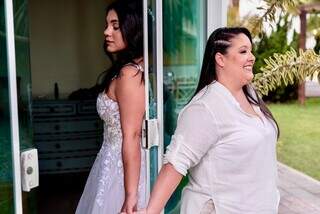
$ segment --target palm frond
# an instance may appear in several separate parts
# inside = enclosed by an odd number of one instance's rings
[[[257,36],[258,34],[262,32],[263,24],[264,22],[270,24],[270,27],[272,27],[271,23],[275,23],[276,21],[276,11],[279,10],[285,13],[289,12],[292,14],[296,14],[298,13],[297,9],[298,3],[296,0],[264,0],[265,4],[264,6],[257,7],[257,10],[261,11],[262,13],[258,15],[255,15],[247,17],[240,23],[243,26],[247,27],[253,35]]]
[[[282,85],[291,85],[297,82],[302,83],[307,77],[317,75],[318,80],[320,84],[320,55],[316,54],[313,50],[308,50],[304,51],[300,49],[298,54],[293,48],[283,54],[274,53],[274,55],[265,60],[266,66],[260,68],[261,73],[256,74],[254,79],[253,84],[257,91],[260,96],[265,95],[274,90],[278,87]]]

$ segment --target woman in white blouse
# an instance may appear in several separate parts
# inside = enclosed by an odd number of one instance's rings
[[[250,83],[253,77],[253,66],[255,58],[252,52],[252,41],[250,33],[247,28],[219,28],[212,33],[207,43],[199,82],[195,95],[188,105],[181,111],[175,133],[165,155],[165,161],[152,192],[150,200],[145,212],[150,213],[160,213],[169,198],[183,177],[189,172],[189,183],[184,189],[182,194],[181,213],[186,214],[206,213],[227,214],[277,214],[280,196],[276,186],[277,175],[276,144],[278,133],[278,125],[262,100],[256,94]]]

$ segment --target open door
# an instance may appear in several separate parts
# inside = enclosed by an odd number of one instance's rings
[[[1,51],[0,58],[0,84],[1,90],[0,117],[1,125],[0,148],[1,152],[0,159],[1,168],[0,181],[0,210],[4,213],[22,213],[22,209],[26,212],[31,213],[35,202],[31,198],[35,197],[32,192],[30,195],[22,194],[22,189],[28,190],[38,185],[37,175],[38,171],[37,166],[37,152],[29,154],[29,159],[35,161],[31,163],[26,158],[20,165],[20,153],[33,147],[31,117],[31,80],[29,50],[29,36],[28,27],[27,4],[27,0],[18,0],[13,3],[11,0],[2,0],[0,4],[0,15],[1,19],[0,30],[0,46]],[[22,170],[21,166],[29,168]],[[27,180],[30,178],[35,178],[35,180]],[[23,184],[23,188],[21,189],[21,184]]]
[[[143,147],[147,150],[147,191],[149,195],[161,165],[162,159],[162,145],[163,139],[162,135],[163,125],[162,85],[162,0],[143,0],[144,37],[144,60],[145,74],[146,109],[144,129]]]
[[[221,0],[217,1],[179,0],[144,0],[144,4],[145,56],[146,78],[146,90],[149,99],[146,104],[147,110],[146,118],[148,122],[147,130],[149,131],[150,144],[149,155],[149,183],[150,191],[162,164],[162,157],[165,152],[166,146],[170,145],[171,137],[174,133],[179,112],[190,99],[194,92],[197,85],[201,67],[204,50],[207,38],[214,29],[218,27],[225,26],[226,22],[228,2]],[[189,182],[186,176],[171,197],[166,206],[164,213],[180,213],[180,202],[182,189]]]

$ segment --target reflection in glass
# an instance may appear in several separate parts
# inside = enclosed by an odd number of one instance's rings
[[[0,194],[0,207],[1,213],[7,214],[14,213],[13,200],[13,192],[12,161],[12,157],[10,129],[10,121],[9,98],[8,75],[7,57],[5,20],[4,1],[2,0],[0,2],[0,131]]]
[[[29,42],[29,30],[28,7],[27,0],[16,0],[13,2],[14,10],[14,15],[15,37],[16,66],[18,106],[19,122],[20,144],[21,149],[29,148],[33,145],[32,141],[31,104],[31,76]]]
[[[13,5],[15,44],[16,74],[18,110],[19,120],[20,149],[31,148],[33,143],[32,138],[31,111],[31,77],[30,64],[29,47],[28,14],[27,0],[14,0]],[[1,194],[2,190],[7,193],[3,195],[5,199],[0,199],[0,206],[1,213],[13,213],[13,207],[14,205],[12,197],[12,155],[10,133],[10,117],[9,102],[8,79],[8,72],[6,51],[7,51],[6,45],[4,3],[2,2],[0,6],[1,7],[0,40],[0,46],[1,53],[0,58],[1,62],[0,73],[0,89],[1,97],[0,112],[1,122],[0,151],[4,151],[0,156],[1,172],[0,178],[2,184],[6,185],[10,182],[10,187],[3,190],[1,185]],[[23,203],[24,212],[32,213],[34,202],[33,204],[34,193],[23,195]]]
[[[34,147],[33,139],[32,124],[31,115],[32,117],[31,104],[31,74],[29,42],[29,27],[28,4],[28,0],[14,0],[13,2],[15,34],[15,42],[16,64],[17,88],[18,106],[19,124],[20,146],[20,150],[26,149]],[[36,211],[35,207],[36,203],[35,194],[34,190],[29,193],[23,192],[23,213],[35,213]]]
[[[176,127],[176,123],[178,114],[183,107],[190,99],[193,94],[197,84],[200,71],[206,30],[205,25],[205,10],[204,1],[188,0],[169,0],[163,2],[163,26],[164,36],[163,40],[164,50],[164,87],[164,140],[165,148],[169,143]],[[179,204],[181,196],[181,191],[187,182],[187,178],[184,178],[170,199],[165,210],[166,213],[179,213]]]

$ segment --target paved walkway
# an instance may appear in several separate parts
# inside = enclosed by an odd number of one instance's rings
[[[281,163],[278,163],[279,180],[279,184],[278,184],[281,196],[281,199],[279,209],[279,214],[320,214],[320,182],[308,176],[285,165]]]

